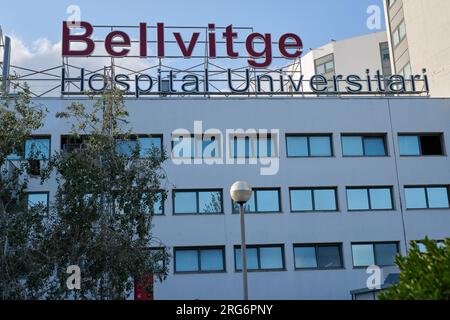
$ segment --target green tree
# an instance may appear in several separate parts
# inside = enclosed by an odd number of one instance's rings
[[[41,246],[43,242],[44,218],[47,207],[39,205],[29,208],[27,198],[27,191],[29,180],[27,173],[29,163],[23,157],[25,141],[27,137],[42,126],[45,115],[44,109],[31,103],[29,90],[26,86],[23,91],[13,97],[3,92],[0,98],[0,299],[20,299],[39,298],[43,293],[44,278],[48,277],[49,271],[45,255],[41,251]]]
[[[437,243],[426,238],[422,243],[425,249],[421,251],[417,243],[413,243],[406,257],[398,256],[396,262],[400,270],[399,283],[391,286],[384,292],[380,293],[379,298],[383,300],[450,300],[450,238],[445,241],[444,245],[438,245]]]
[[[93,97],[93,103],[88,106],[78,103],[71,104],[66,111],[57,114],[57,118],[69,120],[72,125],[71,136],[82,144],[72,150],[62,150],[50,158],[48,166],[43,172],[42,179],[46,180],[56,173],[57,187],[55,198],[49,213],[45,249],[55,268],[54,280],[49,298],[62,299],[66,298],[85,299],[123,299],[129,296],[133,288],[134,279],[142,279],[150,272],[161,281],[167,276],[168,251],[152,234],[151,211],[157,201],[166,199],[166,192],[161,184],[166,178],[162,165],[166,157],[164,151],[154,147],[144,151],[134,139],[131,130],[127,125],[127,112],[125,108],[122,93],[114,88],[104,92],[101,97]],[[67,289],[66,282],[68,275],[66,271],[69,265],[78,265],[81,270],[81,289],[72,291]],[[159,250],[150,250],[156,246]]]

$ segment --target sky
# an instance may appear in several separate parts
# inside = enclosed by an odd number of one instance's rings
[[[145,22],[150,26],[162,21],[167,26],[192,26],[205,27],[210,23],[215,23],[219,27],[225,27],[231,24],[235,27],[252,27],[255,33],[272,33],[272,40],[276,42],[283,33],[295,33],[302,38],[304,55],[312,48],[320,47],[333,39],[338,40],[384,30],[383,0],[261,0],[257,1],[235,0],[158,0],[130,0],[124,1],[108,0],[0,0],[0,25],[4,34],[12,38],[12,54],[11,65],[38,70],[48,69],[61,65],[61,39],[62,21],[72,20],[69,8],[74,5],[79,8],[81,21],[87,21],[94,25],[127,25],[138,26],[140,22]],[[145,70],[159,62],[149,59],[129,58],[117,61],[115,65],[132,70]],[[109,58],[87,59],[77,58],[76,65],[92,71],[110,64]],[[374,5],[379,7],[381,21],[379,29],[369,29],[367,22],[371,15],[366,11]],[[195,59],[164,59],[163,63],[174,68],[184,69],[196,64]],[[40,93],[45,92],[55,86],[50,82],[34,82],[35,90]],[[219,62],[223,68],[232,68],[238,62],[229,60]],[[272,65],[273,69],[287,65],[278,59]],[[94,30],[94,36],[99,40],[99,36]],[[244,41],[245,34],[237,40]],[[196,50],[203,50],[201,46],[196,46]],[[139,46],[134,46],[131,51],[137,50]],[[61,72],[55,69],[51,72]]]
[[[222,26],[232,24],[236,26],[253,26],[257,32],[269,32],[276,36],[290,31],[301,35],[305,48],[312,48],[320,46],[328,42],[332,39],[338,40],[375,31],[367,29],[366,22],[368,15],[365,10],[371,5],[378,5],[382,9],[382,0],[261,0],[257,1],[219,0],[161,0],[157,1],[143,0],[114,1],[110,0],[56,0],[0,0],[0,25],[5,33],[21,39],[28,47],[38,39],[46,39],[53,43],[58,42],[61,37],[61,21],[66,20],[69,15],[66,11],[69,5],[78,5],[81,10],[81,19],[96,24],[119,25],[136,25],[140,22],[146,22],[150,24],[161,22],[172,25],[204,26],[212,22]]]

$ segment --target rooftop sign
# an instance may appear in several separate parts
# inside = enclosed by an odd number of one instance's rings
[[[172,32],[166,32],[164,23],[157,23],[156,26],[150,27],[143,21],[139,26],[139,58],[149,58],[148,31],[153,30],[156,35],[156,42],[155,49],[158,58],[165,58],[166,52],[166,41],[174,41],[178,47],[180,56],[184,58],[192,57],[201,33],[197,31],[190,32],[187,38],[184,38],[180,31]],[[70,57],[90,56],[95,52],[96,43],[93,39],[94,28],[89,22],[79,22],[78,26],[84,29],[84,33],[72,34],[70,28],[71,23],[64,21],[62,25],[62,56]],[[238,30],[233,29],[233,25],[228,25],[223,31],[217,32],[215,23],[211,23],[206,27],[207,35],[207,56],[213,59],[224,54],[230,58],[238,58],[241,54],[236,48],[234,42],[239,36]],[[273,53],[272,35],[268,33],[261,33],[251,32],[245,38],[245,56],[249,56],[248,63],[249,67],[260,68],[268,67],[272,62]],[[107,34],[103,42],[105,51],[112,57],[125,57],[129,55],[131,46],[131,37],[126,31],[114,30]],[[302,53],[303,44],[299,35],[292,33],[285,33],[279,37],[276,49],[282,57],[289,59],[299,58]],[[83,50],[70,49],[72,42],[81,42],[86,46]],[[225,41],[225,53],[219,53],[217,43],[219,38]],[[256,48],[257,44],[262,44],[261,48]]]

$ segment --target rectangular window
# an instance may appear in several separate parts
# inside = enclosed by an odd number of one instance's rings
[[[330,269],[343,268],[343,265],[341,244],[299,244],[294,246],[295,269]]]
[[[26,139],[25,143],[24,152],[24,156],[27,161],[28,159],[28,173],[33,176],[37,176],[40,175],[42,163],[41,162],[50,159],[50,137],[31,137]]]
[[[154,194],[153,205],[153,206],[149,208],[145,203],[145,197],[143,200],[143,204],[142,204],[146,213],[153,215],[163,215],[164,213],[164,207],[163,194],[162,192],[158,192]]]
[[[392,33],[392,40],[394,47],[394,48],[398,46],[402,40],[406,38],[406,26],[404,21],[402,21],[398,26]]]
[[[249,271],[264,270],[284,270],[285,266],[284,263],[284,245],[250,245],[246,246],[247,254],[247,268]],[[235,267],[236,271],[242,270],[242,261],[241,250],[240,246],[235,246],[234,253],[235,251]]]
[[[139,135],[137,136],[132,136],[126,139],[116,139],[116,145],[115,150],[118,155],[123,155],[129,157],[139,148],[139,157],[142,158],[153,156],[161,156],[162,152],[162,135]]]
[[[420,241],[412,241],[416,243],[420,252],[425,253],[427,252],[427,249],[425,245],[422,241],[423,240],[418,240]],[[441,240],[433,240],[431,241],[435,242],[438,248],[445,248],[445,241]]]
[[[286,136],[287,154],[288,157],[330,157],[333,155],[332,151],[331,134],[317,135],[303,135],[291,134]]]
[[[212,214],[223,213],[222,190],[216,189],[211,190],[173,190],[173,198],[174,214]]]
[[[343,156],[387,156],[387,150],[385,140],[385,135],[369,135],[365,136],[353,135],[342,135],[341,139],[342,143],[342,148]]]
[[[41,210],[48,211],[49,201],[49,193],[47,192],[31,192],[27,194],[28,202],[28,210]]]
[[[268,188],[253,188],[251,197],[248,202],[244,206],[244,211],[251,213],[276,213],[281,212],[280,199],[280,188],[274,188],[272,189]],[[233,202],[233,213],[239,213],[239,205]]]
[[[350,187],[346,189],[347,193],[347,203],[349,211],[374,210],[393,210],[392,187],[374,187],[364,188]]]
[[[398,242],[385,242],[381,243],[352,243],[353,267],[366,267],[370,265],[384,266],[388,266],[395,265],[395,258],[398,253]]]
[[[86,140],[90,137],[86,135],[78,136],[62,135],[61,138],[61,150],[65,152],[71,152],[75,150],[79,150],[84,148],[84,144]]]
[[[337,211],[337,205],[336,188],[291,188],[290,191],[291,211],[294,212],[322,211]]]
[[[440,155],[444,155],[443,140],[442,134],[419,134],[415,135],[411,134],[399,134],[399,147],[401,156],[419,156]]]
[[[176,135],[172,136],[172,158],[185,159],[192,159],[196,158],[200,159],[209,158],[217,158],[221,156],[221,136],[219,135],[206,134],[200,135]]]
[[[174,257],[175,273],[182,272],[191,272],[195,273],[208,272],[225,272],[225,247],[198,247],[196,248],[174,248]]]
[[[230,136],[230,140],[231,144],[230,153],[231,157],[235,159],[239,158],[243,158],[247,159],[252,158],[257,158],[278,157],[278,135],[274,134],[261,135],[259,134],[252,135],[242,135]]]
[[[422,186],[412,187],[405,186],[405,191],[406,205],[407,209],[430,209],[449,208],[449,186]]]

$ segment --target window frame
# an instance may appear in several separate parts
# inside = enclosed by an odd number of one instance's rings
[[[226,260],[226,249],[224,245],[212,245],[210,246],[181,246],[173,247],[173,270],[174,274],[199,274],[220,273],[227,273]],[[223,270],[201,270],[201,250],[221,250],[222,254]],[[197,257],[197,264],[198,270],[194,271],[177,271],[176,256],[176,251],[196,251]]]
[[[286,133],[285,135],[285,139],[286,157],[289,158],[331,158],[335,156],[334,154],[333,135],[332,133],[314,133],[310,134],[306,133],[307,134],[297,133]],[[328,156],[317,156],[311,155],[311,147],[310,138],[313,137],[329,137],[330,153],[332,153]],[[304,156],[297,156],[289,155],[288,140],[289,137],[294,137],[306,138],[307,143],[308,155]]]
[[[341,270],[345,269],[343,253],[343,243],[334,242],[332,243],[294,243],[293,246],[294,268],[294,270],[298,271],[309,270]],[[333,247],[331,246],[338,247],[339,251],[340,261],[340,266],[338,267],[323,268],[318,266],[318,252],[317,248],[320,247]],[[301,267],[297,267],[296,262],[295,248],[309,248],[313,247],[315,251],[315,255],[317,267],[307,267],[303,268]]]
[[[393,47],[393,49],[395,49],[401,44],[403,40],[407,38],[406,24],[404,19],[402,19],[394,30],[392,31],[391,36],[391,40]],[[403,37],[401,37],[400,32],[400,28],[403,23],[405,29],[405,33]],[[395,45],[394,40],[394,34],[397,34],[399,39],[397,43]]]
[[[399,152],[399,156],[402,157],[443,157],[447,156],[444,138],[444,133],[442,132],[429,132],[425,133],[398,133],[397,136],[397,140]],[[439,137],[441,148],[441,154],[433,155],[424,155],[422,151],[421,137],[431,137],[429,136]],[[400,152],[400,137],[416,137],[418,138],[418,142],[419,154],[417,155],[402,155]]]
[[[159,138],[160,140],[160,150],[161,152],[160,157],[161,159],[163,155],[164,145],[163,134],[143,134],[133,133],[128,136],[127,139],[121,139],[120,135],[119,137],[114,137],[115,143],[118,141],[139,141],[140,138]],[[149,157],[144,157],[140,155],[139,154],[139,159],[145,159]]]
[[[27,209],[28,211],[29,209],[29,195],[36,194],[45,194],[46,196],[47,201],[46,206],[45,214],[47,215],[49,213],[50,199],[50,192],[48,191],[28,191],[27,193],[26,191]]]
[[[396,210],[395,206],[394,191],[393,186],[347,186],[345,190],[346,191],[347,211],[348,212],[362,212],[383,211],[394,211]],[[371,201],[370,192],[371,189],[390,189],[391,207],[390,209],[372,209],[372,205]],[[362,190],[360,189],[366,190],[368,199],[368,205],[369,209],[349,209],[349,206],[348,195],[347,191],[353,189]]]
[[[409,211],[432,210],[448,210],[450,207],[450,185],[407,185],[403,186],[403,191],[405,199],[405,209]],[[438,208],[430,207],[429,204],[428,188],[445,188],[447,191],[447,197],[448,207],[444,208]],[[407,188],[416,189],[424,189],[425,196],[426,206],[425,208],[408,208],[406,198],[406,189],[409,189]]]
[[[313,213],[322,212],[327,213],[340,212],[338,197],[338,187],[336,186],[332,186],[328,187],[324,186],[319,186],[321,187],[289,187],[290,212],[293,213]],[[315,208],[315,204],[314,191],[317,190],[334,190],[335,205],[336,209],[334,210],[316,210]],[[298,190],[307,190],[311,191],[312,210],[293,210],[292,205],[292,196],[291,191],[295,191]]]
[[[247,272],[269,272],[286,271],[285,250],[285,244],[253,244],[251,245],[246,245],[246,251],[250,248],[257,250],[258,269],[248,269],[248,256],[247,259]],[[261,269],[261,260],[260,249],[262,248],[280,248],[281,250],[282,268],[270,269]],[[242,252],[241,245],[234,245],[233,249],[234,259],[234,266],[235,272],[239,273],[242,272],[242,268],[240,269],[237,268],[237,249],[241,249],[241,256]]]
[[[208,189],[210,188],[202,189],[204,188],[200,189],[172,189],[172,215],[176,215],[180,216],[187,215],[223,215],[224,213],[224,208],[223,189],[218,188],[214,188]],[[221,212],[214,212],[210,213],[204,212],[199,212],[199,193],[201,193],[202,192],[220,192],[221,196]],[[182,192],[189,193],[195,193],[196,199],[196,206],[197,212],[184,213],[176,213],[175,208],[175,195],[177,192],[184,193]]]
[[[354,259],[353,246],[356,245],[370,245],[372,246],[372,250],[374,265],[381,267],[387,267],[396,266],[395,262],[391,265],[381,265],[377,264],[375,246],[378,244],[395,244],[396,246],[397,255],[400,254],[400,245],[399,241],[382,241],[370,242],[366,242],[362,241],[364,242],[352,242],[350,243],[352,258],[352,263],[353,269],[365,269],[369,266],[368,265],[364,266],[355,266],[354,263]]]
[[[270,156],[260,156],[260,137],[263,134],[257,133],[231,133],[228,135],[229,143],[229,150],[228,152],[230,159],[236,160],[241,159],[247,160],[252,159],[267,159],[280,158],[280,152],[279,139],[280,133],[266,132],[268,133],[264,135],[266,139],[265,140],[271,141],[270,146]],[[244,148],[245,156],[239,156],[235,150],[236,144],[236,140],[241,139],[244,141]],[[247,140],[248,142],[248,149],[249,153],[247,156]],[[272,144],[274,144],[274,149],[273,151]]]
[[[177,135],[171,134],[171,148],[170,153],[171,159],[185,160],[204,159],[221,159],[223,151],[222,135],[208,134],[202,132],[201,137],[202,146],[201,155],[197,155],[197,144],[198,138],[196,134],[190,133],[192,134],[183,134]],[[187,138],[191,139],[194,148],[191,153],[191,156],[175,157],[173,151],[175,144],[174,138],[178,138],[180,137]],[[216,153],[215,157],[203,157],[203,141],[206,141],[205,138],[212,140],[214,137],[214,141],[217,145]]]
[[[255,211],[245,211],[244,209],[245,214],[282,214],[283,212],[282,206],[281,189],[280,187],[259,187],[255,188],[252,188],[252,194],[254,198],[255,206]],[[258,207],[257,202],[257,195],[258,191],[277,191],[278,195],[278,207],[279,207],[278,211],[258,211],[257,208]],[[231,200],[232,208],[232,214],[239,214],[239,210],[234,210],[235,206],[235,204],[233,200]]]
[[[347,158],[369,157],[373,158],[390,157],[389,153],[388,140],[387,133],[363,133],[365,134],[342,133],[341,136],[341,147],[342,157]],[[344,147],[343,138],[346,137],[359,137],[361,138],[362,146],[362,155],[345,155],[344,152]],[[366,152],[366,147],[364,141],[369,138],[381,138],[383,139],[384,151],[384,155],[367,155]]]

